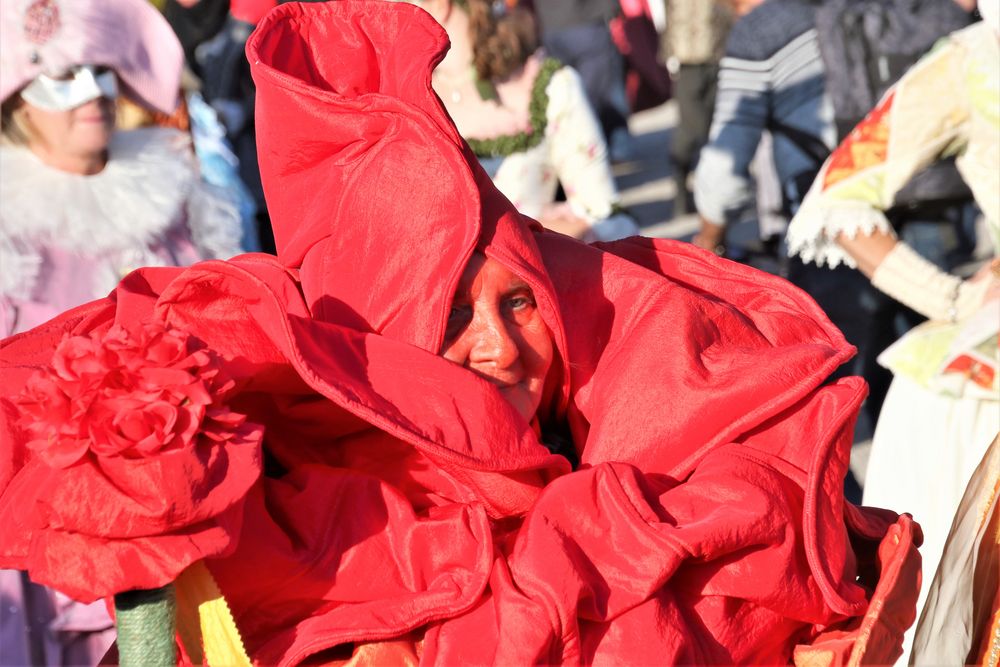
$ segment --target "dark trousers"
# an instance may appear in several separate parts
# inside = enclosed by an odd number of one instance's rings
[[[673,79],[673,96],[676,101],[678,110],[678,122],[672,134],[669,156],[676,170],[686,172],[693,169],[700,151],[707,141],[716,97],[718,74],[718,66],[712,62],[708,64],[682,64]]]
[[[613,41],[608,25],[604,23],[590,23],[545,32],[543,36],[543,44],[548,54],[571,66],[579,73],[589,101],[601,124],[605,137],[610,143],[615,132],[627,131],[629,109],[625,88],[625,69],[624,58]]]

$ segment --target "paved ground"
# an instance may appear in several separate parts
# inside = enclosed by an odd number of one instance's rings
[[[689,240],[699,227],[697,217],[693,215],[676,218],[672,215],[672,201],[677,189],[671,174],[667,154],[672,129],[676,121],[676,109],[673,102],[668,102],[662,106],[632,115],[629,125],[635,140],[634,160],[614,166],[614,172],[623,203],[637,219],[645,236]],[[859,484],[863,486],[871,440],[863,440],[855,443],[852,449],[851,468]]]

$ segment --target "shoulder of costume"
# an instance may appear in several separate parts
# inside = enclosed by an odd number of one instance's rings
[[[943,44],[950,43],[955,43],[966,49],[973,50],[979,49],[991,45],[990,39],[995,44],[998,40],[996,33],[990,25],[983,21],[978,21],[968,26],[956,31],[941,39],[934,47],[939,49]]]
[[[581,78],[576,70],[552,58],[546,58],[545,63],[552,63],[551,73],[545,82],[545,91],[548,102],[547,109],[550,118],[555,105],[561,103],[568,103],[565,99],[574,87],[583,92],[583,86]]]
[[[54,243],[88,248],[96,253],[153,242],[180,220],[188,198],[198,178],[188,136],[178,131],[162,127],[115,132],[109,147],[109,159],[104,171],[92,176],[71,174],[48,167],[26,148],[10,146],[0,147],[0,187],[3,193],[3,208],[0,213],[0,238],[17,239],[26,243]]]

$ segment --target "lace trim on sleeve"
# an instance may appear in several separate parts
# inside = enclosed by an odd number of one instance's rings
[[[839,202],[836,207],[813,206],[811,210],[800,210],[789,227],[786,236],[789,256],[799,255],[804,262],[814,262],[821,266],[825,264],[832,269],[842,263],[856,269],[856,262],[836,241],[837,236],[842,233],[851,238],[855,238],[858,233],[869,235],[877,230],[886,233],[894,233],[892,227],[881,211],[866,205]]]

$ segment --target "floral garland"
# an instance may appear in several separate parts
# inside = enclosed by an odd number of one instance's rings
[[[512,154],[529,150],[539,144],[543,138],[547,120],[546,115],[549,100],[547,90],[548,85],[555,72],[563,66],[561,62],[552,58],[545,58],[533,86],[529,109],[530,130],[514,134],[503,135],[487,139],[466,139],[474,154],[480,157],[504,157]]]

